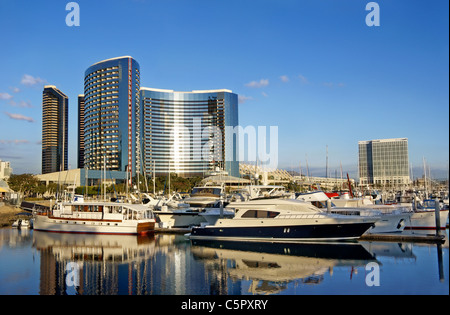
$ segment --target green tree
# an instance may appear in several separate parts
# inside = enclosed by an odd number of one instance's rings
[[[8,184],[11,189],[22,194],[26,197],[39,191],[37,189],[39,182],[38,178],[31,174],[22,174],[18,175],[12,174],[8,180]]]

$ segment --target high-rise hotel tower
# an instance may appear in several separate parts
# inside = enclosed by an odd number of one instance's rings
[[[408,138],[395,138],[393,139],[383,139],[364,141],[358,141],[359,155],[359,169],[360,185],[390,185],[398,187],[410,184],[408,147]]]
[[[84,98],[80,94],[79,101],[79,168],[84,163],[84,167],[91,170],[102,170],[105,164],[107,170],[126,171],[130,173],[128,178],[137,173],[145,173],[151,176],[154,172],[157,176],[166,175],[170,172],[187,177],[204,175],[218,167],[226,171],[233,176],[239,176],[239,162],[237,158],[237,146],[238,106],[238,96],[229,90],[201,90],[189,92],[179,92],[149,88],[140,88],[140,66],[130,55],[105,60],[95,63],[86,70],[84,82]],[[84,139],[84,154],[82,143]]]
[[[142,156],[144,171],[148,174],[155,172],[156,177],[170,173],[176,173],[180,176],[188,177],[205,175],[209,172],[219,168],[227,171],[229,175],[239,177],[239,163],[237,159],[237,146],[235,128],[238,124],[238,96],[229,90],[195,90],[191,92],[180,92],[142,87],[141,92],[141,132]]]
[[[53,85],[44,85],[42,108],[43,113],[42,118],[42,174],[67,170],[68,160],[67,156],[68,150],[68,97]]]
[[[135,144],[139,142],[140,128],[139,118],[140,94],[140,73],[139,64],[131,56],[124,56],[105,60],[95,63],[85,71],[84,86],[84,166],[91,170],[102,170],[105,163],[107,170],[128,171],[130,175],[136,173],[136,164],[140,161],[135,157],[140,155],[140,147]]]
[[[85,95],[82,94],[78,95],[78,151],[77,160],[78,168],[84,168],[84,106],[85,108],[84,101],[84,96]]]

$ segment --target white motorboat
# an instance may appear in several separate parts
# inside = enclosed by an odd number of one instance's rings
[[[226,208],[235,210],[235,217],[218,219],[214,225],[204,225],[192,228],[189,238],[194,239],[235,240],[281,242],[312,241],[342,240],[357,239],[373,225],[378,219],[376,218],[328,213],[308,203],[290,199],[263,199],[250,201],[230,203]]]
[[[327,202],[331,203],[331,209],[329,209],[332,213],[349,214],[369,217],[371,216],[380,218],[373,227],[366,232],[367,233],[375,234],[380,233],[399,233],[403,231],[409,221],[412,214],[407,208],[397,207],[393,205],[378,205],[371,203],[370,204],[368,199],[359,199],[352,202],[352,199],[342,199],[346,202],[346,206],[337,207],[334,203],[338,199],[331,199],[322,191],[316,191],[308,193],[300,194],[297,199],[312,203],[314,205],[320,208],[327,208]]]
[[[21,220],[22,219],[17,219],[14,223],[13,221],[12,228],[20,228]]]
[[[184,199],[181,207],[171,207],[166,204],[154,207],[154,212],[157,217],[159,226],[163,228],[186,228],[199,225],[206,222],[213,222],[219,215],[220,207],[220,203],[223,202],[224,192],[224,186],[204,186],[200,187],[194,187],[190,196]],[[229,215],[228,211],[225,215]]]
[[[48,212],[39,212],[35,213],[34,222],[34,230],[64,233],[108,234],[146,234],[154,231],[155,219],[152,210],[145,206],[140,204],[120,203],[109,202],[87,201],[80,199],[78,201],[64,202],[59,202]]]
[[[23,229],[31,228],[32,226],[32,221],[30,220],[22,219],[21,223],[20,228]]]
[[[287,198],[291,197],[291,194],[286,192],[285,186],[269,185],[248,185],[236,191],[233,197],[234,201],[244,201],[260,199],[279,198]]]
[[[426,199],[415,208],[411,217],[410,221],[407,222],[406,230],[436,230],[436,204],[435,200],[431,199]],[[440,229],[445,231],[447,221],[449,217],[449,209],[439,204],[439,211]]]
[[[33,227],[33,220],[31,220],[27,219],[19,218],[12,224],[12,228],[23,229],[28,229]],[[31,215],[30,213],[29,215]]]
[[[235,202],[244,201],[265,199],[280,198],[288,198],[292,195],[286,192],[285,186],[267,185],[249,185],[240,189],[231,197],[231,201],[237,201]],[[220,203],[214,207],[206,208],[199,214],[203,216],[209,225],[213,225],[220,218],[230,218],[234,216],[234,210],[225,208]]]
[[[224,208],[223,202],[221,203],[220,203],[218,207],[209,208],[205,208],[204,211],[200,212],[199,215],[203,217],[208,224],[211,225],[215,224],[218,219],[223,218],[232,218],[235,214],[234,210],[230,209]]]

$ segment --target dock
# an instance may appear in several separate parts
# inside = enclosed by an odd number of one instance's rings
[[[36,203],[29,202],[25,201],[22,201],[20,208],[26,211],[32,212],[36,210],[37,211],[44,212],[48,212],[50,209],[50,207],[46,206]]]
[[[411,242],[434,243],[445,243],[445,235],[437,235],[433,234],[421,235],[417,234],[413,235],[397,234],[365,234],[358,239],[361,241],[374,241],[397,242]],[[155,233],[180,234],[185,234],[191,232],[191,228],[167,228],[155,227]]]
[[[155,227],[155,233],[159,233],[176,234],[184,234],[189,233],[191,232],[191,228],[167,228]]]

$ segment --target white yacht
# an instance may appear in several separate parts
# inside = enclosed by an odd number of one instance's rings
[[[414,211],[412,216],[406,227],[406,230],[436,230],[436,217],[435,213],[436,201],[433,199],[426,199],[419,203],[416,201],[418,205],[414,207]],[[439,207],[439,213],[440,229],[445,231],[447,221],[449,217],[449,209],[440,204]]]
[[[59,202],[48,212],[36,212],[34,218],[34,230],[64,233],[110,234],[136,234],[140,235],[154,232],[155,219],[152,210],[143,205],[137,204],[108,202],[88,201],[84,201],[82,197],[77,200],[66,202]]]
[[[291,197],[291,194],[286,192],[285,186],[267,185],[249,185],[245,187],[240,189],[234,193],[230,200],[235,202],[244,201],[263,199],[282,198],[287,198]],[[205,211],[200,212],[200,215],[204,217],[207,222],[211,225],[215,223],[219,218],[229,218],[233,217],[235,213],[232,209],[223,208],[223,203],[210,208],[206,208]]]
[[[308,203],[290,199],[263,199],[250,201],[230,203],[226,208],[235,210],[235,217],[218,219],[214,225],[204,225],[192,228],[189,238],[194,239],[236,240],[282,242],[340,240],[357,239],[373,225],[378,218],[328,213]]]
[[[384,233],[399,233],[404,230],[411,217],[412,212],[405,208],[398,207],[391,205],[376,205],[368,202],[368,199],[356,200],[348,199],[344,199],[346,203],[345,206],[336,207],[334,203],[337,199],[331,199],[322,191],[315,191],[308,193],[300,194],[296,199],[312,203],[314,205],[320,208],[327,208],[327,203],[330,203],[332,209],[327,209],[333,213],[348,214],[370,217],[371,216],[380,218],[373,227],[366,232],[371,234]]]
[[[285,187],[280,185],[248,185],[236,191],[233,197],[234,200],[239,201],[244,201],[260,199],[277,198],[290,198],[291,194],[286,192]]]
[[[186,228],[199,225],[206,222],[213,222],[219,214],[220,208],[220,203],[222,202],[225,195],[224,186],[203,186],[201,187],[194,187],[190,196],[184,199],[181,207],[170,207],[165,204],[163,205],[154,207],[154,212],[156,216],[160,227],[167,228]],[[232,215],[227,210],[224,215]],[[207,216],[209,212],[212,216]]]

